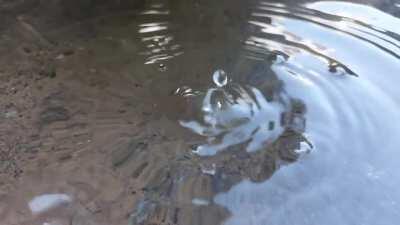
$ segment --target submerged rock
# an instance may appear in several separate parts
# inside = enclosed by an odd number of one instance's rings
[[[50,124],[54,122],[61,121],[65,121],[70,119],[70,114],[68,110],[63,107],[59,106],[61,107],[50,107],[43,111],[40,115],[40,121],[42,125],[46,125]]]

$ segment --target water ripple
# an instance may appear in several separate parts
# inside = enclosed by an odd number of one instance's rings
[[[256,7],[248,24],[257,28],[246,41],[248,54],[261,58],[264,52],[281,51],[288,55],[288,59],[271,67],[283,83],[285,90],[289,96],[301,99],[307,107],[305,135],[312,141],[315,151],[300,160],[277,171],[270,180],[262,183],[243,181],[226,193],[221,193],[215,197],[215,201],[229,209],[233,215],[224,224],[244,225],[257,224],[394,224],[400,219],[400,193],[398,189],[400,177],[397,172],[400,126],[398,77],[400,69],[399,58],[399,40],[398,31],[400,20],[369,6],[351,3],[330,1],[312,3],[299,6],[291,6],[265,2]],[[353,73],[359,76],[342,76]]]

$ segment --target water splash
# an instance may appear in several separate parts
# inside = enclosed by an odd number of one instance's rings
[[[214,72],[213,77],[214,84],[219,87],[225,87],[223,86],[227,85],[228,81],[228,77],[226,73],[224,73],[226,72],[222,70],[218,70]]]
[[[207,137],[207,143],[197,146],[194,152],[203,156],[210,156],[231,146],[248,142],[246,149],[249,153],[260,149],[272,142],[282,134],[284,130],[284,124],[281,123],[283,114],[286,106],[283,102],[275,101],[268,102],[263,95],[257,88],[232,82],[228,82],[229,78],[223,70],[216,70],[213,75],[214,87],[209,88],[203,96],[201,108],[202,120],[180,121],[180,124],[198,134]]]

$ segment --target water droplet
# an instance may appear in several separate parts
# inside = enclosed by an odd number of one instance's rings
[[[228,82],[228,77],[225,71],[221,70],[216,70],[213,75],[213,80],[215,84],[219,87],[221,87],[225,86]]]
[[[167,70],[167,66],[166,65],[161,63],[160,65],[159,63],[159,71],[164,72]]]
[[[328,67],[329,67],[329,72],[333,73],[331,74],[339,75],[343,75],[347,74],[347,72],[343,65],[342,65],[337,62],[331,62]]]
[[[333,62],[329,64],[329,72],[334,73],[338,72],[337,71],[337,67],[340,65],[336,62]]]

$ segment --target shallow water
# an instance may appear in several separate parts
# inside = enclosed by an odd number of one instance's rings
[[[19,180],[15,189],[0,197],[18,210],[14,215],[0,203],[0,214],[12,220],[20,215],[28,216],[21,224],[45,224],[58,216],[78,218],[73,224],[149,224],[210,225],[217,224],[236,225],[333,224],[394,225],[400,221],[399,161],[400,107],[400,91],[398,87],[400,67],[400,2],[392,1],[200,1],[193,0],[163,1],[151,0],[133,10],[129,9],[106,13],[68,26],[43,28],[44,38],[66,40],[77,50],[71,55],[64,53],[54,55],[59,85],[43,84],[46,94],[39,109],[26,107],[28,111],[44,111],[39,118],[38,145],[42,156],[35,165],[27,163],[27,175]],[[56,208],[50,213],[31,218],[29,208],[33,203],[40,212]],[[12,120],[18,115],[20,108],[11,108],[5,117]],[[71,151],[70,155],[58,155],[59,151]]]
[[[352,3],[331,1],[289,5],[277,3],[261,2],[254,7],[247,25],[251,30],[244,42],[245,54],[262,61],[265,52],[277,51],[282,52],[289,56],[288,60],[270,65],[279,80],[283,81],[283,88],[289,96],[303,101],[307,109],[305,116],[306,126],[304,134],[313,146],[312,153],[304,156],[296,162],[281,168],[268,180],[260,183],[255,183],[245,180],[231,188],[228,192],[219,194],[214,198],[215,202],[229,209],[233,215],[223,223],[241,225],[260,224],[396,224],[400,217],[400,193],[398,189],[400,178],[397,172],[400,126],[398,76],[400,70],[399,57],[399,30],[400,20],[370,6]],[[339,65],[337,69],[332,70],[332,65]],[[263,123],[263,119],[259,118],[257,123]]]

